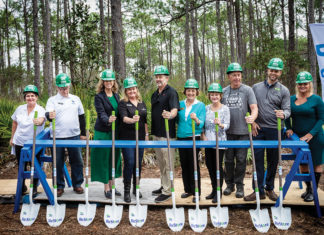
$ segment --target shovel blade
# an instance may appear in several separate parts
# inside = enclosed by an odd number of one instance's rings
[[[269,214],[267,209],[259,209],[261,210],[255,209],[257,210],[250,209],[249,212],[253,222],[254,226],[257,230],[258,231],[262,233],[266,233],[269,230],[270,226],[270,219]]]
[[[226,228],[228,224],[229,220],[228,209],[228,207],[210,207],[210,214],[212,223],[214,227],[219,228]]]
[[[119,205],[114,205],[110,206],[106,205],[105,207],[104,216],[104,221],[107,227],[110,228],[114,228],[118,226],[121,220],[123,211],[123,206]]]
[[[280,207],[271,207],[272,216],[273,222],[276,227],[281,230],[288,230],[291,225],[291,208],[285,208],[278,206]]]
[[[96,204],[92,204],[86,203],[88,204],[79,204],[78,206],[77,219],[80,225],[85,226],[87,226],[92,223],[93,220],[95,216],[96,212]]]
[[[146,220],[147,214],[147,205],[141,205],[137,204],[139,205],[131,205],[129,208],[129,220],[132,226],[137,227],[142,227],[144,224]]]
[[[30,226],[34,223],[37,218],[40,207],[40,204],[33,204],[31,201],[30,204],[26,204],[26,203],[23,204],[20,216],[21,223],[25,226]]]
[[[60,204],[57,204],[53,205],[48,205],[47,208],[46,216],[47,222],[51,227],[58,227],[63,221],[65,216],[65,212],[66,206],[65,204],[58,205]]]
[[[185,221],[184,208],[173,208],[171,209],[166,209],[165,211],[166,215],[167,223],[170,229],[175,232],[181,231],[184,226]]]
[[[207,210],[205,209],[199,210],[201,209],[190,209],[188,210],[189,220],[189,224],[193,231],[197,232],[201,232],[206,228],[207,222]]]

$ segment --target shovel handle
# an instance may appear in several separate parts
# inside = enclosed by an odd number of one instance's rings
[[[168,119],[165,119],[165,129],[168,133],[169,131],[169,126]]]
[[[248,130],[250,134],[252,131],[251,124],[248,123]],[[250,116],[250,114],[248,111],[246,114],[246,117]]]
[[[38,111],[35,111],[34,115],[34,119],[36,119],[38,116]],[[34,131],[35,129],[36,131],[37,127],[34,123]]]
[[[88,110],[86,110],[86,130],[89,130],[90,128],[90,111]]]
[[[281,119],[279,118],[277,118],[277,123],[278,131],[281,131]]]
[[[218,124],[215,125],[216,131],[218,133],[219,128]],[[219,118],[218,117],[218,112],[215,112],[215,119]]]
[[[115,131],[115,121],[113,121],[112,124],[112,131]],[[115,116],[115,111],[112,111],[112,116]]]
[[[138,120],[135,124],[136,131],[137,130],[139,129],[138,124]],[[138,115],[138,110],[135,110],[135,115]]]
[[[52,121],[52,130],[55,131],[55,117]]]
[[[192,132],[195,133],[195,122],[192,118]]]

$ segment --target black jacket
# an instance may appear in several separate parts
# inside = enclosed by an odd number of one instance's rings
[[[95,130],[103,132],[111,132],[111,123],[108,122],[109,118],[110,117],[113,110],[113,107],[104,91],[102,91],[95,96],[95,106],[97,114],[97,119],[95,125]],[[118,104],[119,102],[119,95],[115,93],[113,93],[114,96],[117,102]],[[118,117],[116,121],[116,126],[118,126]]]

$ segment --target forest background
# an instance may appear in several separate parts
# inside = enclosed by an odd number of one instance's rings
[[[121,89],[123,79],[132,75],[137,81],[144,100],[150,111],[150,97],[156,88],[153,74],[154,66],[162,64],[168,67],[171,74],[170,84],[178,90],[181,100],[184,81],[192,76],[199,81],[201,93],[199,99],[208,104],[205,92],[210,82],[219,82],[224,88],[228,83],[226,68],[230,62],[239,62],[243,68],[243,83],[250,85],[265,79],[266,65],[273,56],[283,59],[285,65],[281,81],[294,94],[296,74],[307,69],[313,76],[315,93],[321,95],[317,61],[308,24],[323,22],[323,0],[194,0],[93,0],[89,1],[67,0],[1,0],[0,9],[0,138],[7,144],[11,134],[11,116],[17,106],[23,103],[22,91],[27,84],[35,84],[40,92],[39,102],[44,108],[48,97],[56,93],[55,76],[61,72],[68,73],[72,80],[72,93],[80,97],[85,108],[91,110],[92,124],[96,118],[96,113],[93,105],[95,90],[101,71],[106,68],[112,68],[117,73],[117,80]]]

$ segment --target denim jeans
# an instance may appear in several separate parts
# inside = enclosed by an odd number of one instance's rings
[[[81,154],[81,148],[67,148],[68,151],[69,161],[71,168],[72,184],[74,188],[76,187],[80,187],[84,180],[83,175],[83,160]],[[57,189],[61,189],[65,187],[64,172],[65,152],[65,148],[61,146],[61,148],[57,147],[56,149],[56,153],[57,181]],[[72,137],[64,138],[57,138],[57,140],[80,140],[80,135]]]
[[[278,162],[278,149],[276,148],[272,148],[266,149],[267,164],[267,168],[266,185],[263,185],[264,173],[264,153],[265,149],[263,148],[254,148],[255,160],[256,168],[258,183],[260,194],[265,194],[264,190],[273,190],[274,188],[274,183]],[[253,140],[278,140],[278,130],[274,128],[260,128],[262,129],[258,130],[258,135],[255,137],[253,137]],[[253,190],[255,187],[254,182],[252,178],[252,182]]]
[[[122,150],[124,161],[124,167],[123,172],[124,182],[130,182],[133,175],[133,183],[135,186],[136,182],[136,149],[134,148],[123,148]],[[143,148],[139,148],[139,178],[141,175],[141,169],[142,161],[144,150]]]

